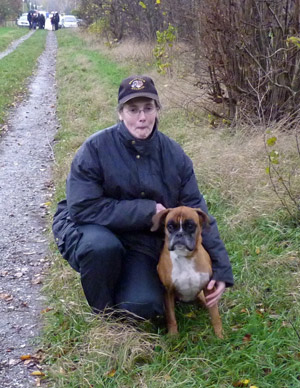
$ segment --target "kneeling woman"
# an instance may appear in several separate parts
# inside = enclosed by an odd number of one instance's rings
[[[53,231],[57,245],[62,255],[76,271],[80,273],[82,286],[88,302],[95,312],[111,309],[125,310],[138,316],[148,319],[164,313],[163,298],[164,291],[159,279],[156,268],[163,240],[162,234],[150,232],[152,216],[164,209],[183,205],[201,209],[208,213],[205,201],[198,188],[191,160],[177,143],[159,131],[157,118],[160,105],[158,94],[152,79],[146,76],[132,76],[123,80],[119,88],[118,101],[118,111],[120,122],[109,128],[99,131],[86,140],[75,155],[67,180],[66,189],[66,200],[60,201],[53,223]],[[213,263],[213,274],[209,284],[209,289],[215,287],[215,292],[210,295],[207,302],[213,305],[219,300],[226,287],[233,284],[232,270],[227,253],[218,231],[216,221],[210,215],[211,221],[210,227],[203,231],[203,245],[210,255]]]

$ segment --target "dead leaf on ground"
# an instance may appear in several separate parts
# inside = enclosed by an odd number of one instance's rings
[[[43,372],[39,371],[34,371],[30,374],[33,376],[45,376],[45,374]]]
[[[238,324],[231,327],[232,332],[233,331],[237,331],[240,330],[243,326],[240,324]]]
[[[184,315],[185,317],[192,318],[196,318],[196,316],[195,312],[192,311]]]
[[[4,293],[0,293],[0,298],[1,300],[5,300],[7,302],[11,301],[12,299],[13,301],[13,296],[10,294]]]
[[[263,371],[265,375],[271,374],[272,372],[273,371],[269,368],[263,368]]]
[[[291,326],[290,322],[284,321],[282,323],[282,327],[291,327]]]
[[[274,320],[280,319],[281,316],[278,314],[270,314],[269,317],[271,319],[276,319]]]
[[[40,276],[38,277],[37,277],[34,279],[32,279],[31,284],[34,285],[41,284],[42,282],[42,280]]]
[[[250,382],[250,380],[248,379],[242,379],[244,380],[240,380],[233,383],[233,387],[248,387],[248,386]]]
[[[48,307],[44,309],[41,311],[41,314],[43,314],[53,310],[53,308]]]
[[[251,334],[246,334],[243,338],[243,342],[247,342],[251,341]]]
[[[24,363],[25,366],[34,366],[35,364],[34,360],[28,359],[29,360],[25,360]]]
[[[25,355],[21,355],[20,358],[20,359],[24,361],[25,360],[31,359],[32,356],[29,354]]]
[[[116,369],[113,369],[105,373],[105,376],[110,377],[110,378],[115,376],[116,372]]]

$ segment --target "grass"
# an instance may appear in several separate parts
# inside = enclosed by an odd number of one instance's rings
[[[300,388],[300,346],[299,291],[300,269],[299,251],[300,231],[280,209],[265,180],[263,157],[257,158],[259,137],[234,135],[223,132],[212,132],[207,128],[193,125],[180,110],[167,106],[161,117],[160,129],[180,142],[193,159],[201,188],[205,193],[211,213],[215,215],[231,259],[236,283],[233,289],[227,290],[219,306],[226,336],[223,342],[215,337],[206,311],[193,304],[176,306],[180,334],[175,338],[167,337],[164,322],[133,324],[120,322],[109,316],[93,316],[84,298],[79,277],[59,255],[53,243],[51,257],[53,264],[45,288],[50,308],[44,314],[45,329],[41,341],[45,355],[44,364],[48,385],[54,388],[81,387],[130,388],[134,387],[169,388],[182,387],[225,388],[235,386],[266,388]],[[92,133],[115,122],[118,86],[121,79],[130,74],[129,61],[124,67],[110,52],[110,58],[75,32],[62,30],[57,33],[59,45],[57,78],[59,87],[58,112],[61,126],[56,138],[56,164],[54,174],[56,192],[52,210],[56,208],[56,202],[64,196],[64,183],[72,157],[84,139]],[[255,180],[242,166],[250,161],[255,165]],[[157,85],[161,86],[167,81],[157,78]],[[272,205],[265,207],[268,198]],[[232,176],[237,167],[241,168]]]
[[[0,27],[0,52],[5,50],[14,40],[16,40],[29,32],[28,29],[26,29],[15,27]]]
[[[45,46],[46,31],[38,31],[24,42],[15,50],[10,54],[0,60],[0,123],[4,122],[6,116],[7,108],[13,104],[18,96],[26,91],[25,85],[36,66],[37,59],[44,50]]]

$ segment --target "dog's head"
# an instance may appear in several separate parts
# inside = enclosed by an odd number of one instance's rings
[[[183,206],[175,208],[163,210],[152,217],[153,227],[152,225],[151,231],[157,231],[163,224],[165,229],[165,233],[168,243],[168,248],[170,251],[177,250],[193,251],[196,247],[198,241],[201,240],[201,234],[202,226],[209,223],[209,216],[201,210]]]

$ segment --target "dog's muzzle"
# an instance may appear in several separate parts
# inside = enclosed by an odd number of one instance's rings
[[[170,236],[169,243],[168,247],[169,251],[173,251],[177,249],[182,250],[186,249],[190,251],[191,251],[195,250],[196,242],[194,237],[181,232]]]

